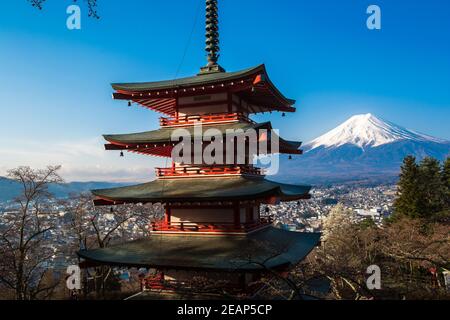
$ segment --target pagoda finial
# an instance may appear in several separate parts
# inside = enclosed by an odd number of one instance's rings
[[[218,5],[218,0],[206,0],[206,46],[207,58],[208,64],[204,67],[201,68],[200,74],[216,72],[224,72],[225,70],[217,63],[220,55],[219,53],[220,49],[219,46]]]
[[[217,64],[220,49],[219,46],[219,38],[218,15],[218,7],[217,0],[206,0],[206,50],[208,53],[207,58],[208,62],[208,66],[211,66]]]

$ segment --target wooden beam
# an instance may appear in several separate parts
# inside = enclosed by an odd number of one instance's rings
[[[186,104],[179,104],[179,109],[197,107],[212,106],[224,104],[228,104],[228,100],[220,100],[218,101],[212,101],[196,103]]]
[[[249,77],[242,80],[229,81],[225,82],[223,87],[220,85],[224,82],[213,83],[205,85],[198,85],[184,88],[151,90],[139,92],[125,91],[117,91],[113,93],[113,99],[118,100],[150,99],[158,99],[169,98],[184,97],[197,96],[206,93],[210,94],[213,93],[221,93],[229,91],[233,92],[237,92],[249,89],[252,87],[253,78]],[[231,83],[235,83],[232,86]]]
[[[104,144],[105,150],[124,150],[126,149],[125,146],[122,146],[114,144]]]

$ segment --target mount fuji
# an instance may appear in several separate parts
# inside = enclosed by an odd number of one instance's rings
[[[414,155],[419,161],[428,155],[443,161],[450,153],[450,141],[437,138],[410,130],[390,122],[381,119],[369,113],[367,114],[353,116],[337,127],[317,138],[303,145],[304,154],[289,160],[283,156],[280,171],[277,176],[278,180],[293,182],[303,182],[317,184],[352,182],[358,181],[364,183],[387,183],[394,182],[397,178],[403,158],[408,155]]]

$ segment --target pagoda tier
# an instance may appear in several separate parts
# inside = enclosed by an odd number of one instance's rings
[[[116,92],[112,94],[114,99],[131,101],[176,119],[186,115],[219,114],[230,114],[237,113],[248,114],[274,111],[295,112],[295,100],[285,98],[269,79],[264,64],[246,70],[235,72],[217,72],[200,74],[196,76],[172,80],[154,82],[113,84],[112,87]]]
[[[263,178],[239,176],[237,177],[215,177],[195,178],[173,179],[158,179],[147,183],[131,186],[106,189],[92,190],[93,195],[96,196],[95,205],[110,205],[128,203],[190,203],[195,206],[198,203],[225,201],[232,202],[259,199],[261,203],[273,203],[279,201],[292,201],[300,199],[310,199],[309,192],[312,186],[285,184],[267,180]]]
[[[79,251],[78,255],[88,261],[90,266],[101,265],[151,268],[214,271],[228,271],[234,273],[233,277],[237,278],[235,272],[254,272],[263,271],[263,266],[267,269],[280,268],[288,268],[298,263],[318,244],[320,233],[307,233],[291,232],[271,227],[261,230],[238,237],[219,236],[215,237],[195,237],[183,235],[178,236],[161,234],[155,234],[148,238],[111,246],[106,248]],[[273,254],[278,251],[278,255]]]
[[[105,150],[126,150],[132,152],[157,156],[167,157],[171,157],[171,153],[173,148],[177,142],[170,141],[173,133],[179,127],[162,127],[161,129],[144,132],[128,134],[104,135],[104,137],[109,143],[105,145]],[[243,130],[244,132],[250,129],[254,129],[258,134],[258,141],[267,137],[260,133],[261,128],[267,131],[272,129],[270,122],[261,123],[239,122],[233,123],[203,124],[203,139],[207,140],[211,138],[206,129],[212,128],[220,130],[225,138],[226,130]],[[300,154],[303,152],[299,148],[302,142],[289,141],[278,137],[279,145],[279,153],[290,154]],[[183,128],[189,132],[193,137],[194,134],[194,126],[190,125]],[[271,152],[270,147],[271,143],[269,138],[267,152]],[[205,146],[209,143],[205,140],[204,144]],[[237,133],[237,137],[241,134]]]
[[[179,233],[197,235],[203,234],[218,235],[222,234],[235,235],[241,235],[268,227],[272,222],[270,217],[261,217],[260,210],[260,204],[275,204],[281,201],[290,201],[302,199],[309,199],[310,186],[284,184],[267,180],[262,177],[245,175],[212,177],[203,175],[195,178],[188,176],[183,178],[177,177],[170,179],[158,179],[151,182],[138,185],[106,189],[92,190],[95,205],[118,205],[128,203],[165,203],[165,215],[163,220],[155,222],[151,225],[151,233]]]

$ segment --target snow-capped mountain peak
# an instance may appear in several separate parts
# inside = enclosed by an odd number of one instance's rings
[[[338,147],[347,144],[355,145],[363,149],[367,147],[374,147],[402,140],[427,141],[441,143],[446,141],[436,138],[407,129],[387,121],[381,119],[369,113],[353,116],[337,127],[317,138],[305,145],[305,149],[309,151],[319,147],[323,147],[327,148]]]

